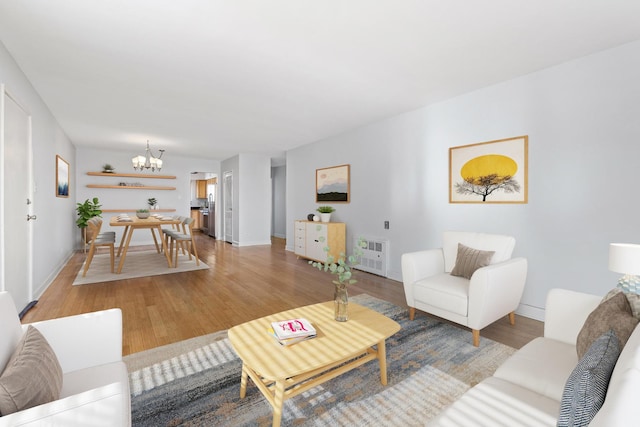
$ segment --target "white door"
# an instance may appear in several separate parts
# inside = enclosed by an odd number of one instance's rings
[[[224,240],[232,244],[233,240],[233,174],[230,170],[223,173],[223,185],[224,197],[223,201],[224,205]]]
[[[4,86],[0,86],[2,94],[1,117],[2,123],[0,127],[2,130],[0,155],[2,159],[2,183],[1,188],[2,208],[0,226],[2,232],[1,249],[1,289],[10,292],[19,311],[26,307],[33,298],[31,249],[32,235],[33,231],[29,216],[33,211],[31,188],[32,188],[31,147],[31,120],[29,115],[6,91]]]

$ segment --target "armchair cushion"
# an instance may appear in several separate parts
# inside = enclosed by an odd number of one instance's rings
[[[468,247],[458,242],[458,250],[455,265],[451,272],[451,275],[470,279],[474,272],[479,268],[484,267],[490,264],[492,258],[496,251],[485,251]]]
[[[594,341],[610,329],[614,330],[620,343],[622,349],[638,323],[638,319],[634,318],[632,314],[631,308],[626,297],[623,293],[619,293],[598,305],[594,311],[588,316],[577,338],[576,349],[579,358],[582,358]]]
[[[414,298],[419,301],[437,303],[437,307],[443,310],[451,312],[461,316],[467,316],[468,312],[468,305],[469,281],[463,278],[444,273],[417,281],[413,287]]]
[[[16,348],[0,377],[0,415],[6,415],[59,399],[63,380],[63,373],[57,358],[48,342],[36,328],[29,326]]]

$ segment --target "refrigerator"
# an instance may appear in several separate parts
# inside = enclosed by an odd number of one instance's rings
[[[215,191],[215,185],[208,185],[208,229],[207,231],[208,235],[215,238],[215,195],[214,197]]]

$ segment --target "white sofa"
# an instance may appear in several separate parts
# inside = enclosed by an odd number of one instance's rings
[[[494,374],[469,390],[431,422],[429,426],[448,427],[485,426],[556,426],[560,410],[560,404],[565,384],[578,362],[576,339],[588,315],[598,306],[603,297],[554,288],[548,295],[546,305],[544,336],[533,340],[519,350],[498,368]],[[589,425],[596,427],[640,426],[640,412],[637,406],[640,395],[640,328],[635,328],[618,359],[609,383],[604,404]]]
[[[120,309],[111,309],[97,312],[31,323],[46,339],[56,356],[62,369],[63,381],[59,400],[37,406],[0,417],[0,427],[17,426],[73,426],[94,427],[131,426],[130,396],[127,370],[122,358],[122,315]],[[0,373],[4,370],[16,346],[29,325],[21,325],[13,300],[7,292],[0,292]]]
[[[470,328],[473,334],[473,345],[479,346],[480,330],[507,314],[512,325],[515,321],[515,311],[519,304],[525,286],[527,271],[527,260],[523,258],[511,258],[516,240],[511,236],[472,232],[447,231],[443,233],[443,247],[439,248],[403,254],[401,259],[404,290],[407,303],[410,308],[410,317],[413,321],[416,309],[432,314]],[[477,269],[469,279],[451,274],[457,261],[459,243],[474,249],[494,252],[489,265]]]

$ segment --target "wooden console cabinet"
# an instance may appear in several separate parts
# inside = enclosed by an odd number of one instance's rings
[[[295,242],[295,254],[301,257],[321,262],[326,262],[328,255],[331,255],[336,262],[339,257],[341,252],[346,253],[346,224],[333,222],[325,223],[299,220],[295,222],[294,236]],[[327,247],[329,248],[329,252],[323,250]]]

